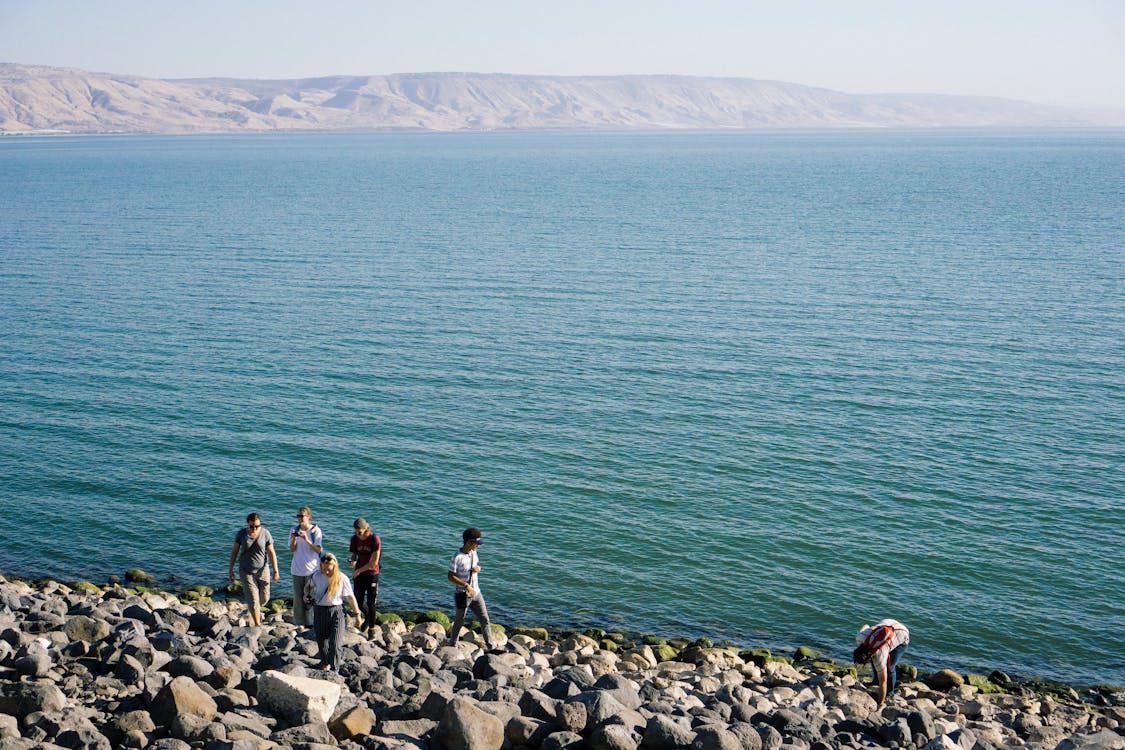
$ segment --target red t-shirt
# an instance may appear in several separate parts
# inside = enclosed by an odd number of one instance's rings
[[[381,549],[381,543],[378,534],[371,533],[366,538],[362,539],[355,535],[351,537],[349,548],[350,555],[356,558],[356,567],[358,568],[368,564],[376,552]],[[379,566],[377,563],[373,571],[366,572],[360,575],[370,575],[379,574]]]

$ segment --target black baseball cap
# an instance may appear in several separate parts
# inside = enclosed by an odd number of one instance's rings
[[[482,541],[482,533],[478,528],[472,527],[465,530],[462,535],[463,541],[467,543],[471,541],[481,545]]]

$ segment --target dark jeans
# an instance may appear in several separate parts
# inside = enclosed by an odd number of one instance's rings
[[[896,686],[896,668],[897,664],[907,649],[907,643],[903,643],[892,650],[888,656],[887,673],[887,698],[890,698]]]
[[[315,605],[314,609],[313,628],[319,651],[320,662],[326,664],[334,670],[338,668],[340,660],[340,651],[345,630],[345,614],[342,606],[327,606]]]
[[[358,576],[354,580],[354,593],[364,620],[363,626],[369,629],[376,625],[375,614],[379,588],[379,574]]]

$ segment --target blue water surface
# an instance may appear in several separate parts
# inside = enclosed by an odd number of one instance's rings
[[[445,569],[466,525],[485,529],[482,584],[495,618],[509,624],[552,623],[728,637],[747,645],[808,643],[845,658],[858,625],[894,615],[912,628],[911,660],[922,665],[1004,669],[1077,680],[1125,682],[1125,383],[1125,133],[1048,131],[707,132],[703,133],[394,133],[0,139],[0,458],[0,570],[94,581],[137,565],[170,582],[221,582],[234,533],[251,509],[282,539],[299,505],[310,504],[332,550],[345,551],[352,518],[366,516],[384,540],[386,605],[449,609]]]

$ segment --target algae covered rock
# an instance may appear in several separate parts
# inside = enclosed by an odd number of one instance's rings
[[[762,647],[742,651],[738,654],[744,661],[753,663],[760,667],[764,667],[766,663],[770,660],[772,655],[770,649]]]
[[[820,660],[823,656],[823,654],[815,649],[807,646],[800,646],[794,654],[793,662],[813,661]]]
[[[983,675],[975,674],[968,674],[964,676],[966,683],[976,688],[983,693],[997,693],[1002,692],[1002,688],[991,681]]]
[[[68,585],[75,591],[84,594],[100,594],[101,590],[98,586],[88,581],[75,581]]]
[[[923,680],[926,685],[932,689],[939,691],[948,691],[958,687],[964,684],[964,680],[960,674],[950,669],[943,669],[936,673],[929,675]]]
[[[434,610],[425,612],[419,614],[417,620],[424,623],[438,623],[446,632],[450,629],[452,625],[450,618],[443,612]]]
[[[511,635],[522,635],[538,641],[547,641],[549,638],[549,634],[546,628],[538,627],[515,627],[511,629]]]
[[[126,571],[125,576],[125,582],[143,584],[148,584],[153,582],[154,578],[143,570],[138,568],[133,568]]]

